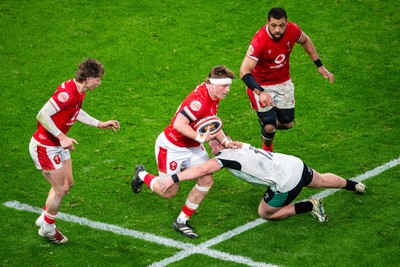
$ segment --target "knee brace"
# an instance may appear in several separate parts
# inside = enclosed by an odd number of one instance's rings
[[[264,128],[265,125],[272,125],[276,127],[277,123],[277,116],[275,111],[273,110],[275,109],[272,109],[266,112],[257,112],[259,122],[262,128]]]
[[[293,122],[294,118],[294,108],[290,108],[292,109],[276,109],[276,114],[277,118],[280,123],[284,123],[285,124]]]
[[[272,109],[267,112],[257,112],[258,118],[261,128],[261,134],[264,140],[265,139],[270,140],[274,138],[275,133],[275,129],[272,132],[267,132],[265,128],[266,125],[273,125],[276,129],[277,123],[277,117],[275,111]]]

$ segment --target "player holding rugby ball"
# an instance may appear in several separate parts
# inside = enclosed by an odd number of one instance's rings
[[[161,189],[162,179],[178,173],[183,169],[206,162],[210,157],[202,144],[216,137],[226,148],[240,147],[242,143],[228,140],[223,130],[213,131],[210,129],[203,134],[195,130],[195,126],[200,120],[212,116],[216,116],[220,100],[225,98],[229,92],[234,73],[225,66],[220,65],[212,68],[205,81],[199,85],[183,100],[171,122],[157,138],[155,146],[155,155],[158,168],[159,176],[155,176],[145,171],[143,165],[137,165],[131,184],[134,193],[139,193],[144,182],[152,191],[165,198],[169,198],[176,195],[179,187],[178,183],[163,193]],[[208,193],[213,184],[213,179],[211,173],[200,178],[196,179],[196,184],[190,192],[180,214],[173,223],[173,228],[179,232],[190,238],[198,238],[196,231],[190,225],[188,221],[198,208],[201,203]],[[203,127],[196,126],[198,130]]]

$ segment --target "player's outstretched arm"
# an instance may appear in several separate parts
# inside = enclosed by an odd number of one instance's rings
[[[115,132],[120,129],[120,125],[118,121],[116,120],[109,120],[105,122],[100,121],[92,117],[82,109],[81,109],[78,115],[77,120],[87,125],[95,127],[102,129],[107,129],[112,128],[114,132]]]
[[[303,32],[301,37],[298,43],[302,45],[303,48],[316,65],[318,69],[318,71],[324,78],[329,79],[330,83],[334,83],[334,75],[327,70],[323,65],[321,60],[319,58],[318,54],[314,45],[311,39]]]
[[[199,178],[208,174],[212,174],[212,173],[221,169],[221,167],[218,162],[215,158],[213,158],[202,164],[191,167],[175,175],[170,176],[162,180],[162,191],[164,192],[174,184],[185,180],[191,180]]]
[[[105,129],[110,129],[110,128],[115,132],[120,129],[120,123],[116,120],[108,120],[110,121],[103,122],[99,122],[98,127],[98,128]]]
[[[320,66],[322,67],[318,67],[318,70],[319,72],[324,78],[329,79],[330,83],[332,84],[334,81],[334,75],[327,70],[324,66]]]

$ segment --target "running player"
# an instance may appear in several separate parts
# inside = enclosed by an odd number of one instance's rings
[[[155,148],[155,154],[157,162],[159,176],[155,176],[147,173],[141,164],[136,167],[135,174],[131,183],[133,192],[140,193],[143,182],[152,190],[165,198],[169,198],[175,196],[178,190],[178,183],[162,193],[161,188],[161,182],[166,176],[178,173],[184,168],[188,168],[192,166],[206,162],[210,157],[202,144],[215,137],[226,147],[232,148],[240,145],[239,142],[228,141],[222,129],[212,136],[209,132],[203,135],[197,133],[194,129],[194,125],[203,118],[216,115],[219,105],[220,100],[224,99],[229,92],[234,73],[225,66],[220,65],[212,68],[205,82],[199,85],[183,100],[171,122],[157,138]],[[190,238],[197,238],[198,235],[193,227],[188,222],[208,193],[213,184],[212,173],[197,177],[196,184],[191,190],[179,215],[173,223],[173,228],[179,232]]]
[[[320,60],[314,45],[310,38],[294,23],[288,21],[286,11],[281,8],[273,8],[268,12],[267,25],[262,27],[254,36],[247,51],[240,68],[240,76],[247,87],[247,91],[251,104],[252,108],[256,111],[261,128],[262,148],[267,151],[273,151],[273,142],[276,129],[289,129],[293,127],[295,103],[294,94],[294,86],[290,78],[289,65],[289,58],[295,43],[300,44],[308,55],[314,62],[320,74],[332,83],[334,82],[334,75],[325,68]]]

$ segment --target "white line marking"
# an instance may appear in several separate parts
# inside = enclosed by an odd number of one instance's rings
[[[58,219],[79,224],[88,226],[96,229],[113,232],[115,234],[128,236],[171,247],[183,250],[170,257],[158,262],[154,262],[151,266],[161,267],[183,259],[193,254],[201,254],[222,260],[235,262],[250,266],[261,267],[275,267],[276,265],[253,261],[252,259],[245,257],[231,254],[211,249],[209,247],[220,243],[246,231],[265,223],[267,220],[258,219],[224,233],[216,237],[197,245],[176,241],[172,239],[157,236],[153,234],[141,232],[124,228],[118,226],[95,221],[59,212],[58,215]],[[400,157],[365,173],[350,179],[359,182],[377,175],[387,170],[400,164]],[[40,214],[43,209],[35,207],[16,201],[3,202],[3,205],[12,208],[19,210],[27,211]],[[323,198],[330,195],[341,189],[327,189],[313,196]]]
[[[369,178],[376,176],[385,171],[400,164],[400,158],[397,158],[386,163],[362,174],[350,179],[355,181],[360,182]],[[327,189],[319,193],[314,195],[314,197],[321,198],[331,195],[337,191],[342,189]]]
[[[236,228],[216,237],[197,245],[202,247],[206,247],[218,244],[232,237],[257,226],[267,222],[267,220],[258,219]],[[362,181],[369,178],[373,177],[387,170],[400,164],[400,158],[398,158],[389,162],[355,177],[350,179],[356,181]],[[163,267],[171,263],[175,262],[184,258],[183,255],[185,251],[183,251],[178,253],[171,257],[165,259],[161,261],[153,263],[151,266]],[[327,189],[313,196],[316,197],[323,198],[330,195],[341,189]],[[185,253],[186,257],[194,254],[189,252]],[[227,260],[237,262],[235,259],[231,258],[232,259],[224,259]],[[240,262],[251,266],[255,266],[246,263]]]
[[[167,246],[184,250],[176,257],[181,257],[182,259],[194,253],[202,254],[219,259],[228,260],[240,263],[247,264],[248,266],[263,267],[273,267],[277,265],[266,264],[261,262],[256,262],[246,257],[238,256],[206,248],[205,246],[198,245],[198,246],[188,243],[181,242],[147,233],[137,231],[124,228],[118,226],[100,222],[92,221],[88,219],[60,212],[58,214],[58,219],[79,224],[88,226],[92,228],[112,232],[119,235],[131,236],[132,237]],[[18,210],[27,211],[40,214],[43,210],[17,201],[9,201],[4,203],[4,206]],[[260,224],[258,223],[251,222],[245,225],[249,225],[246,230],[242,227],[241,232],[245,231]]]
[[[88,219],[60,212],[58,214],[58,219],[79,224],[88,226],[92,228],[107,231],[112,232],[116,234],[129,236],[163,245],[180,249],[185,249],[195,247],[195,245],[189,243],[185,243],[147,233],[137,231],[124,228],[118,226],[100,222],[92,221]],[[2,204],[6,205],[5,206],[19,210],[29,211],[40,214],[42,211],[42,209],[30,206],[26,204],[15,201],[9,201]]]
[[[183,259],[193,254],[201,254],[221,260],[230,261],[243,264],[248,266],[257,267],[279,267],[279,265],[268,264],[261,262],[256,262],[249,258],[241,256],[229,254],[229,253],[222,252],[215,250],[201,247],[201,243],[198,248],[194,249],[189,249],[179,252],[173,256],[152,264],[148,267],[155,267],[166,266],[170,264]]]

